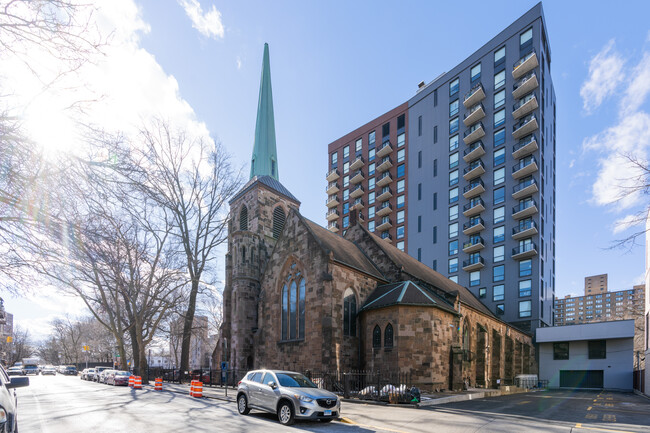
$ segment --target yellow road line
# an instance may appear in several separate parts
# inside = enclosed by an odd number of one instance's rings
[[[590,406],[587,408],[587,412],[588,411],[592,410],[592,406]]]
[[[361,427],[377,430],[386,431],[396,433],[410,433],[405,431],[392,429],[386,427],[382,427],[358,423],[353,421],[348,418],[342,417],[340,421],[347,424],[355,425]]]
[[[573,428],[592,430],[608,432],[617,433],[635,433],[631,431],[620,430],[608,429],[592,427],[586,427],[588,426],[583,427],[581,423],[577,423]]]

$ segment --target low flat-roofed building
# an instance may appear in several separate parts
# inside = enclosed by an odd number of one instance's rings
[[[570,388],[603,389],[633,391],[633,361],[634,335],[635,331],[634,320],[615,321],[541,328],[536,329],[536,340],[539,352],[539,380],[547,380],[549,388]]]

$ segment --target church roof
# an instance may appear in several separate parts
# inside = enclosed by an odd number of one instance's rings
[[[453,305],[430,291],[417,285],[417,284],[409,280],[393,283],[378,286],[370,295],[363,306],[360,311],[365,311],[385,307],[397,305],[424,306],[433,306],[453,311]]]
[[[245,186],[228,202],[231,203],[248,191],[258,182],[271,189],[279,194],[284,196],[292,200],[298,204],[301,202],[285,187],[277,180],[269,176],[256,176],[247,182]]]
[[[494,315],[476,296],[465,287],[455,283],[417,260],[411,256],[371,233],[362,226],[361,227],[387,256],[394,263],[404,272],[437,288],[453,295],[458,294],[462,303],[471,307],[476,310],[493,317]]]
[[[383,281],[387,281],[378,269],[354,243],[326,229],[314,222],[309,220],[298,213],[300,217],[305,223],[317,241],[327,254],[332,254],[332,258],[336,261],[342,264],[358,270],[366,274]]]

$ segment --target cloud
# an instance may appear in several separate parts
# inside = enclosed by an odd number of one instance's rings
[[[621,102],[621,112],[623,115],[634,112],[639,109],[650,93],[650,52],[645,52],[640,62],[633,70],[631,74],[633,78],[626,89],[625,94]]]
[[[622,80],[624,60],[614,49],[614,41],[612,38],[608,43],[590,62],[588,79],[584,82],[580,90],[580,94],[583,100],[583,107],[586,112],[590,113],[601,105],[604,100],[614,92]]]
[[[198,30],[203,35],[209,38],[218,39],[224,37],[224,27],[221,20],[221,14],[213,4],[208,12],[204,12],[198,0],[178,0],[179,5],[183,7],[187,15],[192,20],[192,27]]]
[[[238,56],[236,60],[237,68],[239,70],[240,70],[242,66],[242,62],[240,57]]]
[[[575,161],[577,160],[573,159],[572,159],[569,164],[569,168],[573,168],[575,164]]]
[[[612,230],[614,234],[618,234],[627,230],[635,226],[640,224],[645,223],[645,219],[640,217],[639,215],[633,214],[629,214],[624,217],[619,219],[615,221]]]

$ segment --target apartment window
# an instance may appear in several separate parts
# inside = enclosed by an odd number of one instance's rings
[[[470,273],[470,287],[474,287],[480,285],[480,271],[474,271]]]
[[[458,184],[459,178],[459,172],[458,170],[454,170],[449,173],[449,186],[453,186]]]
[[[496,109],[504,105],[505,103],[506,94],[505,89],[494,94],[494,108]]]
[[[532,280],[522,280],[524,281],[519,281],[519,297],[531,296],[532,292]]]
[[[375,203],[376,196],[375,192],[370,192],[368,196],[368,204],[370,205]]]
[[[495,148],[505,143],[505,129],[501,129],[499,130],[494,132],[493,138],[494,146]]]
[[[362,140],[361,138],[357,140],[356,139],[355,148],[355,152],[360,152],[362,149]]]
[[[494,126],[495,128],[499,127],[505,123],[505,108],[494,113]]]
[[[337,165],[338,155],[336,152],[331,154],[331,163],[332,167],[335,167]]]
[[[532,259],[527,259],[519,262],[519,275],[520,277],[531,276],[532,274]]]
[[[373,177],[368,180],[368,189],[371,190],[375,188],[376,182],[375,178]]]
[[[557,342],[553,344],[553,360],[569,360],[569,342]]]
[[[531,300],[528,300],[524,301],[520,301],[519,304],[519,317],[522,318],[527,317],[531,317],[532,309],[532,302]]]
[[[396,246],[399,250],[404,251],[404,241],[401,241],[397,242]]]
[[[495,150],[493,154],[493,162],[495,167],[504,163],[506,155],[505,148],[500,148],[502,149]]]
[[[449,203],[456,203],[458,200],[458,187],[456,187],[449,190]]]
[[[405,203],[405,196],[403,195],[399,196],[398,196],[396,201],[397,203],[397,208],[399,209],[404,207]]]
[[[458,134],[451,136],[449,140],[449,150],[450,152],[455,150],[458,148],[459,142],[459,138]]]
[[[449,121],[449,134],[452,134],[458,131],[459,129],[459,119],[457,116]]]
[[[502,203],[505,201],[505,187],[501,187],[499,188],[494,190],[493,193],[493,203],[494,205]]]
[[[433,196],[433,210],[437,210],[437,193],[434,193]]]
[[[376,140],[375,139],[375,135],[376,137],[375,131],[373,131],[369,133],[368,138],[369,147],[375,146],[374,145]]]
[[[369,221],[368,225],[368,229],[370,232],[374,232],[375,230],[375,221]]]
[[[448,245],[448,254],[451,255],[449,256],[458,254],[458,240],[452,240],[454,241],[450,241]]]
[[[495,90],[499,88],[505,84],[506,78],[505,70],[502,70],[494,75],[494,88]]]
[[[397,147],[399,148],[405,145],[405,133],[402,133],[397,136]]]
[[[494,208],[493,213],[493,219],[494,217],[493,223],[496,224],[501,223],[505,221],[505,208],[506,207],[502,206],[500,207]]]
[[[453,273],[458,272],[458,258],[452,258],[448,260],[448,272],[449,274]]]
[[[433,131],[433,140],[434,144],[437,143],[438,139],[438,132],[437,125],[435,125]]]
[[[368,210],[368,218],[374,218],[375,216],[375,206],[370,206]]]
[[[505,313],[505,308],[504,304],[497,304],[496,307],[496,314],[499,315],[504,315]]]
[[[459,87],[459,78],[456,78],[450,82],[449,89],[449,95],[450,97],[455,95],[458,93]]]
[[[452,169],[457,167],[458,165],[459,157],[459,153],[457,152],[453,152],[455,153],[450,154],[449,159],[449,169]]]
[[[374,162],[369,164],[368,173],[369,176],[371,176],[375,174],[376,168],[376,164]]]
[[[399,132],[405,128],[405,114],[401,114],[403,115],[398,116],[397,121],[397,131]]]
[[[422,197],[422,184],[420,183],[418,183],[418,201],[420,201]]]
[[[458,218],[458,205],[454,205],[454,206],[449,207],[449,220],[452,221]]]
[[[437,175],[437,159],[434,159],[433,164],[433,177],[436,177]]]
[[[401,179],[397,181],[397,188],[396,192],[399,193],[400,193],[404,192],[405,186],[405,179]]]
[[[349,213],[349,202],[347,202],[343,204],[343,214],[345,214]]]
[[[397,161],[398,163],[404,161],[405,157],[405,149],[401,149],[397,151]]]
[[[494,184],[495,186],[505,182],[505,168],[502,167],[502,168],[495,170],[493,174],[494,176]]]
[[[504,300],[504,287],[506,287],[502,284],[498,285],[493,286],[493,301],[497,301]]]
[[[422,118],[421,114],[418,118],[418,136],[421,136],[422,134]]]
[[[588,359],[606,359],[606,340],[589,340],[588,343]]]
[[[343,200],[345,201],[349,199],[349,190],[347,189],[346,188],[343,192]]]
[[[405,231],[405,227],[403,226],[398,226],[396,230],[396,235],[397,239],[403,239],[404,237]]]
[[[456,99],[449,104],[449,115],[450,117],[455,115],[458,114],[459,108],[459,101],[460,100]]]
[[[418,154],[418,168],[422,168],[422,151],[419,151]]]
[[[449,224],[449,228],[448,232],[449,236],[450,239],[458,236],[459,225],[456,221],[456,223]]]
[[[481,74],[481,65],[480,63],[471,68],[470,73],[472,83],[476,81],[480,78]]]
[[[505,278],[505,267],[504,265],[501,265],[493,267],[493,282],[499,282],[504,280]]]
[[[533,32],[532,27],[527,30],[524,33],[520,34],[520,45],[524,45],[527,42],[531,40],[532,40],[533,34]]]
[[[343,228],[347,228],[349,225],[349,216],[344,216],[343,219]]]
[[[349,172],[349,167],[350,163],[349,162],[345,162],[343,168],[343,173],[345,174]]]
[[[478,295],[479,293],[479,298],[485,298],[486,296],[486,289],[484,286],[483,288],[479,288]]]
[[[494,53],[494,63],[496,64],[501,62],[505,60],[506,50],[504,45],[503,47],[502,47]]]
[[[405,211],[403,210],[401,210],[397,212],[397,224],[399,224],[404,223],[405,219]]]
[[[417,260],[421,262],[421,248],[418,248],[417,256]]]
[[[343,181],[343,187],[346,188],[349,186],[349,175],[345,175],[347,176],[344,176]]]
[[[420,214],[418,217],[418,233],[422,232],[421,231],[422,221]]]
[[[505,257],[505,248],[502,244],[502,246],[497,246],[493,248],[493,262],[499,262],[504,261]]]
[[[382,141],[386,141],[388,138],[390,134],[390,122],[383,124],[382,127]]]
[[[433,236],[432,243],[435,244],[437,243],[437,226],[434,226],[433,229]]]
[[[505,226],[501,226],[499,227],[495,227],[493,230],[493,241],[494,243],[503,242],[505,239]]]
[[[405,174],[405,166],[404,164],[397,166],[397,177],[403,177]]]
[[[374,161],[376,153],[376,152],[375,148],[371,148],[373,149],[369,149],[369,153],[368,160],[369,162]]]
[[[437,261],[438,260],[434,259],[432,265],[432,269],[435,271],[437,271]]]
[[[349,152],[350,148],[349,145],[343,148],[343,157],[344,159],[349,158]]]

